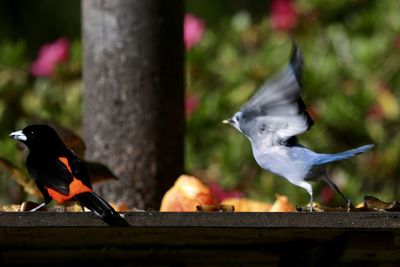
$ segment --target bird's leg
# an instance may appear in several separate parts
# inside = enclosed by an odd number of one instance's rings
[[[80,203],[79,203],[81,207],[83,213],[84,211],[85,213],[85,209],[84,206]]]
[[[313,192],[311,184],[307,183],[309,182],[304,181],[301,181],[294,183],[296,185],[305,189],[306,189],[310,196],[310,212],[314,211],[313,210]]]
[[[43,207],[48,203],[44,202],[42,203],[36,207],[30,210],[29,211],[29,212],[33,212],[38,210]]]
[[[48,196],[47,191],[45,195],[44,193],[44,202],[39,205],[36,207],[30,210],[29,211],[29,212],[33,212],[38,210],[50,203],[53,200]],[[41,187],[38,188],[41,189]]]
[[[350,209],[354,207],[353,206],[349,198],[344,195],[338,187],[332,180],[329,175],[327,171],[325,174],[325,176],[323,176],[323,179],[329,186],[343,197],[347,205],[347,212],[350,212]]]
[[[350,211],[353,206],[350,200],[348,198],[347,201],[347,212],[351,212]]]

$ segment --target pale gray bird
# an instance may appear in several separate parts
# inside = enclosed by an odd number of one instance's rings
[[[262,168],[286,179],[293,184],[307,190],[310,196],[310,212],[313,208],[313,193],[312,186],[308,181],[320,178],[345,199],[349,211],[352,202],[345,196],[331,179],[326,169],[327,165],[332,162],[343,160],[371,149],[374,145],[367,145],[335,154],[321,154],[310,150],[297,142],[296,136],[310,129],[313,124],[313,120],[307,112],[305,105],[301,97],[301,75],[303,63],[303,57],[298,45],[294,42],[289,64],[286,69],[265,82],[254,96],[237,112],[230,118],[222,122],[230,124],[243,134],[250,140],[254,157],[257,162]]]

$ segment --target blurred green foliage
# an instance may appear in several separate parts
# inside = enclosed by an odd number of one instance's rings
[[[200,105],[187,117],[186,158],[186,171],[206,180],[217,180],[225,187],[239,189],[251,197],[263,200],[273,200],[275,193],[287,195],[293,203],[302,204],[308,202],[308,195],[304,190],[290,184],[285,180],[263,171],[254,161],[248,140],[234,129],[222,124],[222,120],[230,116],[241,107],[263,81],[286,66],[291,47],[291,36],[296,39],[303,51],[305,59],[305,66],[303,75],[304,99],[316,123],[310,131],[300,136],[300,142],[318,152],[336,152],[372,142],[377,146],[366,154],[331,166],[332,175],[342,189],[354,202],[359,202],[364,195],[372,194],[386,200],[400,197],[399,187],[397,182],[400,169],[400,112],[399,108],[400,86],[400,15],[400,1],[332,1],[300,0],[295,2],[298,17],[297,26],[290,32],[277,32],[270,28],[268,1],[251,4],[252,8],[246,8],[245,1],[233,1],[238,8],[231,8],[220,13],[209,13],[210,8],[215,6],[214,10],[224,10],[224,5],[211,1],[187,1],[188,11],[205,19],[207,29],[201,42],[186,53],[186,72],[187,94],[197,96]],[[81,124],[82,83],[81,78],[81,40],[73,39],[68,62],[59,67],[56,75],[51,78],[37,78],[30,75],[29,69],[32,59],[29,39],[19,38],[2,39],[0,46],[0,155],[22,166],[19,153],[14,143],[7,138],[9,132],[36,120],[53,121],[79,132]],[[315,184],[317,202],[322,199],[317,195],[326,185],[320,182]],[[6,187],[2,185],[0,201],[5,202]],[[340,196],[335,195],[334,202],[342,204]],[[53,41],[57,36],[42,42]],[[4,177],[0,184],[7,184]],[[264,10],[259,8],[264,3]]]

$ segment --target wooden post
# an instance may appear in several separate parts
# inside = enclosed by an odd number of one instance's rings
[[[116,182],[103,184],[96,188],[107,200],[115,202],[125,202],[131,207],[158,209],[162,195],[183,171],[184,113],[184,83],[183,62],[184,55],[182,31],[183,7],[183,0],[115,0],[111,1],[99,0],[82,0],[83,18],[84,62],[83,70],[84,90],[83,116],[84,138],[87,146],[86,159],[104,162],[120,179]]]

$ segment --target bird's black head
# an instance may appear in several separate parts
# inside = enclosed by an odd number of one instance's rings
[[[13,132],[9,135],[9,137],[20,141],[26,145],[30,150],[46,150],[49,148],[55,148],[60,146],[64,146],[62,141],[57,134],[54,129],[47,125],[41,124],[34,125],[30,125],[26,127],[22,130]]]

